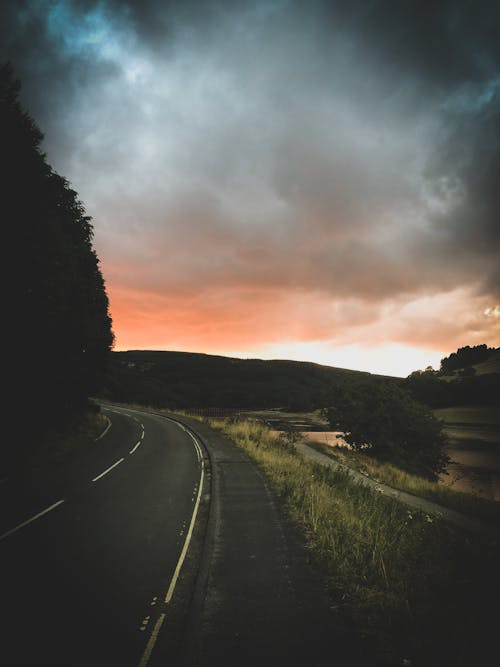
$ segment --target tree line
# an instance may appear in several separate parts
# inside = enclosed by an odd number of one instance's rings
[[[455,352],[451,353],[448,357],[441,359],[440,366],[440,372],[443,374],[451,373],[456,370],[465,369],[473,365],[478,364],[487,360],[494,354],[500,351],[500,348],[491,348],[484,344],[473,346],[467,346],[460,348]]]
[[[1,202],[4,233],[4,259],[10,267],[6,285],[5,328],[7,332],[5,384],[9,411],[19,431],[36,432],[68,420],[86,408],[88,396],[98,388],[113,343],[113,334],[107,294],[98,259],[92,245],[93,227],[81,201],[66,179],[54,171],[40,147],[44,136],[33,119],[22,107],[19,100],[20,83],[14,78],[11,64],[0,67],[0,118],[2,191]]]
[[[498,405],[500,401],[500,373],[492,372],[477,375],[474,365],[482,363],[500,355],[500,348],[491,348],[484,344],[479,345],[462,347],[441,360],[440,369],[436,371],[429,367],[423,371],[414,371],[403,381],[402,386],[417,400],[433,408],[447,407],[465,405]]]

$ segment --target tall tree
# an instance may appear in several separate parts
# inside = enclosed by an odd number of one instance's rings
[[[31,116],[22,109],[18,97],[20,85],[13,77],[11,65],[0,67],[0,137],[2,170],[0,206],[2,213],[4,259],[8,256],[11,268],[9,282],[4,286],[6,301],[4,305],[7,335],[8,372],[5,378],[11,411],[18,414],[20,405],[29,401],[30,415],[36,415],[37,424],[48,423],[55,416],[59,420],[80,410],[91,392],[95,391],[113,343],[113,336],[106,291],[97,256],[92,246],[93,228],[81,202],[66,180],[52,169],[41,150],[42,134]]]

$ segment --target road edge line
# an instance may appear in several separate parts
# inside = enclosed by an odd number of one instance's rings
[[[201,459],[201,473],[197,497],[190,524],[178,562],[165,597],[164,602],[168,604],[172,598],[180,571],[184,562],[191,540],[192,535],[197,516],[202,494],[205,476],[205,465],[202,457]],[[198,452],[199,452],[199,445],[195,439],[194,442]]]
[[[148,663],[157,640],[162,626],[165,619],[166,615],[165,613],[161,613],[155,624],[150,636],[143,654],[139,663],[138,667],[146,667]]]
[[[172,422],[187,432],[193,442],[198,461],[201,465],[200,478],[197,496],[194,508],[192,514],[189,528],[184,542],[183,547],[164,599],[164,604],[169,604],[174,594],[176,585],[190,545],[203,493],[206,475],[205,472],[205,462],[202,449],[206,448],[201,444],[202,438],[198,433],[194,433],[181,422],[167,416],[156,413],[149,413]],[[166,618],[166,613],[162,612],[156,622],[152,630],[138,666],[139,667],[147,667],[151,656],[158,639],[160,631]]]

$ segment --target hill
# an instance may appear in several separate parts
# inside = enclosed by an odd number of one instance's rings
[[[495,373],[500,373],[500,349],[496,349],[486,360],[479,363],[472,365],[478,375],[488,374]]]
[[[404,380],[403,385],[417,400],[434,408],[441,408],[457,406],[498,406],[500,402],[500,348],[489,348],[485,345],[471,347],[467,346],[441,360],[441,369],[437,371],[430,370],[414,372]]]
[[[332,388],[347,382],[352,383],[368,377],[383,378],[369,373],[319,365],[314,363],[282,360],[243,359],[189,352],[135,350],[123,352],[112,352],[102,397],[121,402],[130,402],[175,408],[197,408],[260,409],[283,407],[296,411],[305,411],[328,405],[328,401]]]
[[[466,346],[458,349],[457,351],[442,359],[439,372],[442,379],[448,380],[457,377],[470,377],[477,374],[487,374],[500,372],[500,348],[490,348],[485,344],[473,346]]]

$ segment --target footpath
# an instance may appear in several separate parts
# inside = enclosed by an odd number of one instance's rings
[[[382,667],[383,663],[344,616],[338,601],[332,597],[312,563],[302,537],[281,510],[280,503],[258,467],[245,452],[202,422],[172,414],[174,419],[191,429],[203,445],[208,456],[211,483],[208,521],[190,613],[182,641],[181,659],[174,664],[184,667],[234,667],[254,667],[259,664],[274,667],[328,667],[335,663],[344,667]],[[149,667],[156,667],[154,660]]]
[[[475,533],[491,534],[493,526],[492,522],[469,516],[418,496],[399,490],[377,481],[358,471],[337,461],[325,454],[321,453],[304,443],[299,443],[295,446],[301,454],[319,464],[343,471],[351,476],[358,483],[370,487],[383,494],[391,497],[415,509],[443,519],[459,527]]]

